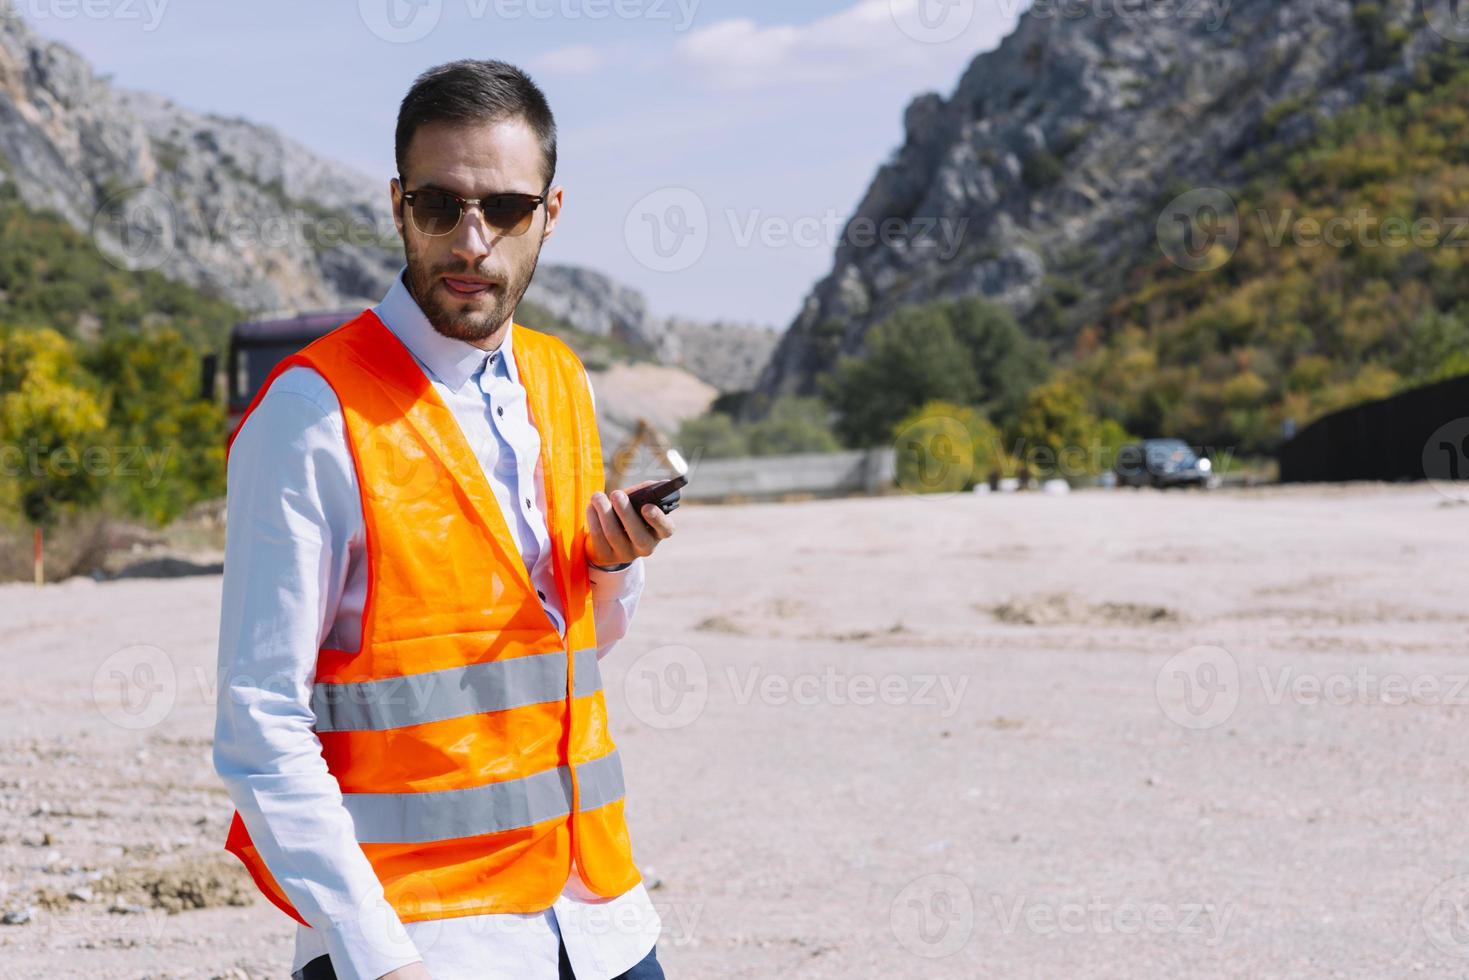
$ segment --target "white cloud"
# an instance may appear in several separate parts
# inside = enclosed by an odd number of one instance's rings
[[[529,65],[532,71],[569,75],[590,73],[602,67],[605,62],[601,52],[589,45],[574,45],[556,49],[533,58]]]
[[[1013,27],[1021,5],[1017,0],[858,0],[847,9],[807,24],[762,26],[749,18],[726,19],[694,32],[677,42],[675,53],[679,61],[701,72],[714,85],[729,88],[753,88],[804,82],[834,81],[879,75],[897,69],[932,66],[935,61],[963,64],[980,51],[990,48]]]

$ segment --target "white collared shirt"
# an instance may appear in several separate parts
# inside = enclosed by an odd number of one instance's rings
[[[342,980],[370,980],[421,959],[435,980],[555,980],[562,941],[578,980],[606,980],[630,969],[651,950],[662,926],[642,883],[610,902],[591,894],[575,870],[554,906],[542,913],[477,915],[403,924],[383,898],[382,887],[356,839],[335,778],[326,769],[310,703],[319,648],[357,649],[367,588],[363,515],[339,403],[324,377],[300,365],[282,372],[245,422],[232,444],[228,472],[227,534],[219,656],[222,693],[217,703],[214,763],[262,858],[295,907],[314,927],[298,926],[292,971],[325,954]],[[401,273],[374,312],[409,350],[453,414],[483,468],[548,614],[564,636],[565,616],[553,576],[538,432],[530,419],[513,354],[514,325],[494,354],[436,332],[406,288]],[[619,572],[590,571],[599,660],[625,635],[643,588],[645,563],[639,558]]]

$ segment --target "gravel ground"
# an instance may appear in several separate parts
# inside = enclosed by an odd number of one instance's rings
[[[629,785],[629,823],[665,927],[659,950],[670,977],[1462,977],[1469,973],[1468,775],[1460,742],[1469,702],[1469,509],[1427,486],[1162,493],[908,497],[679,509],[680,532],[650,563],[648,589],[631,633],[603,666]],[[209,766],[219,576],[0,586],[0,912],[0,977],[284,977],[293,924],[259,897],[221,846],[232,807]]]

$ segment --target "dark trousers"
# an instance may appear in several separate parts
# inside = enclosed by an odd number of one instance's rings
[[[665,975],[656,957],[656,946],[645,958],[625,973],[620,975],[616,980],[665,980]],[[293,980],[336,980],[336,975],[328,956],[323,955],[308,962],[302,969],[293,975]],[[571,968],[564,945],[560,950],[560,980],[577,980]]]
[[[618,976],[615,980],[665,980],[665,975],[656,957],[656,945],[646,957],[626,972]],[[560,980],[576,980],[575,975],[572,971],[564,944],[560,948],[559,966],[560,970]]]

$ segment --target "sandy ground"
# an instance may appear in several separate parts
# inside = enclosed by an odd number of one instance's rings
[[[603,667],[630,788],[629,820],[666,927],[659,950],[671,977],[1462,977],[1469,973],[1469,763],[1463,750],[1469,699],[1469,510],[1428,487],[1339,489],[872,499],[679,509],[680,533],[651,560],[648,590],[632,632]],[[250,890],[221,846],[231,807],[209,766],[218,576],[0,587],[0,869],[0,906],[23,923],[0,926],[0,977],[284,977],[292,924]]]

